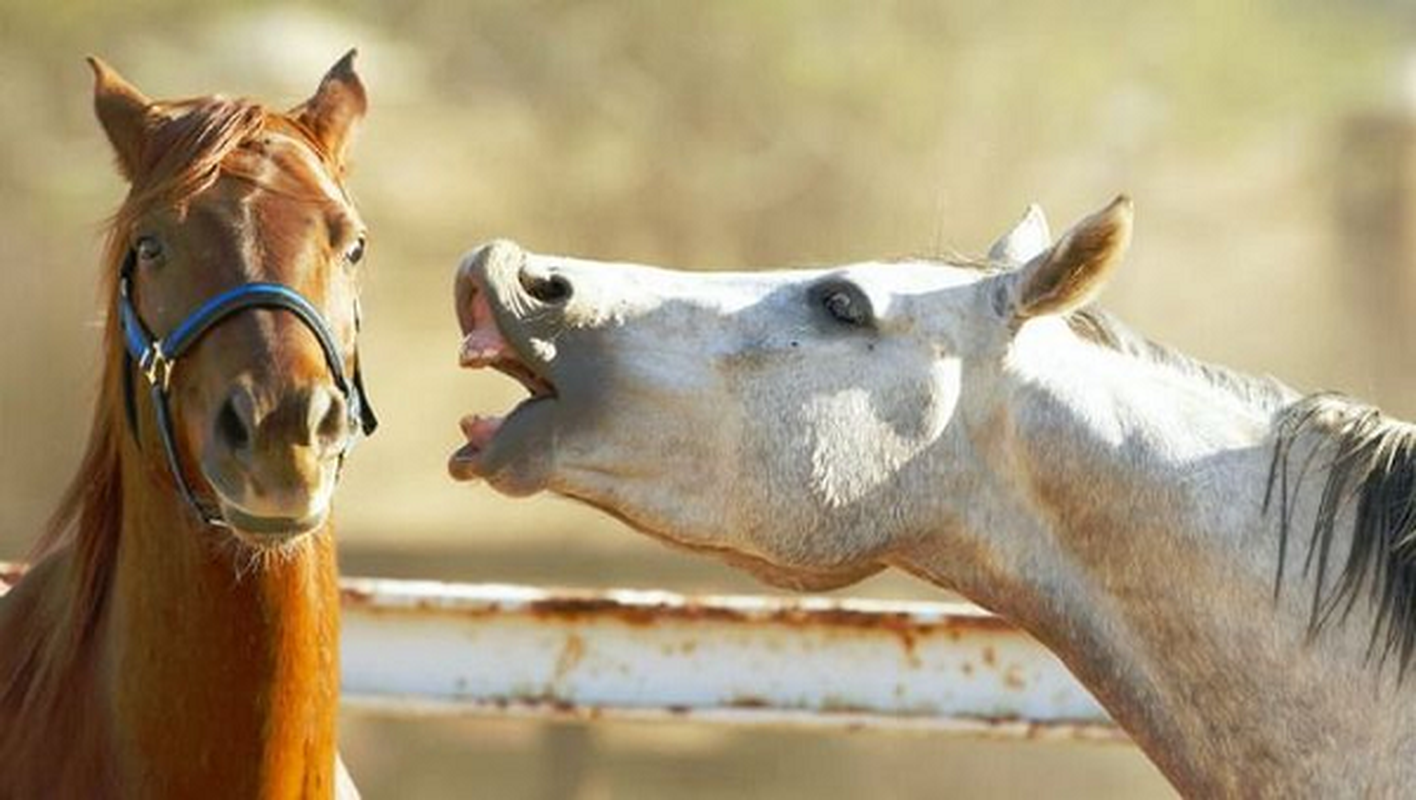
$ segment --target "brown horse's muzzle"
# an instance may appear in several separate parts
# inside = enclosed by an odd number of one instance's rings
[[[338,459],[351,432],[344,398],[330,386],[319,384],[291,388],[277,394],[254,391],[252,382],[239,381],[219,407],[212,419],[209,443],[202,460],[204,474],[217,493],[225,516],[240,531],[258,534],[298,534],[323,522],[333,481],[330,474],[338,470]]]

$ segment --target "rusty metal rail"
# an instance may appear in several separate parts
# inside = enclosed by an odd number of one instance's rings
[[[1039,643],[971,605],[815,598],[691,597],[656,591],[583,592],[500,585],[347,579],[344,583],[343,691],[348,707],[400,713],[521,715],[584,718],[683,719],[733,723],[929,729],[984,736],[1125,741],[1098,704]]]
[[[348,578],[343,580],[343,703],[352,709],[402,715],[451,714],[577,718],[671,719],[730,723],[921,729],[991,737],[1126,741],[1099,705],[1039,643],[993,616],[969,604],[733,596],[688,597],[662,591],[572,591],[519,586]],[[0,562],[0,593],[23,573],[23,567]]]

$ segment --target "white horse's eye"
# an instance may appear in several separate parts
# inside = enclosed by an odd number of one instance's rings
[[[873,312],[868,299],[853,285],[845,283],[822,285],[816,295],[821,306],[834,321],[854,327],[864,327],[873,324]]]
[[[843,322],[858,323],[862,321],[859,310],[855,306],[850,296],[842,292],[834,292],[827,295],[823,302],[827,310],[837,319]]]

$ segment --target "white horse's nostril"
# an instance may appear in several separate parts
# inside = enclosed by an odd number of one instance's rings
[[[566,277],[551,268],[524,264],[518,272],[518,280],[523,291],[535,300],[548,305],[560,305],[568,301],[573,293],[572,285]]]

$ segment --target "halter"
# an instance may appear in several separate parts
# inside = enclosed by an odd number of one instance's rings
[[[377,428],[377,419],[366,397],[356,346],[352,382],[346,380],[342,354],[327,322],[313,304],[292,288],[279,283],[253,282],[235,287],[205,301],[163,338],[155,338],[141,319],[133,302],[133,272],[136,262],[136,251],[129,251],[120,271],[118,307],[125,345],[124,393],[128,422],[136,440],[138,427],[133,384],[134,365],[148,382],[158,430],[170,469],[182,497],[206,525],[228,527],[219,510],[206,507],[195,495],[182,469],[172,427],[168,393],[172,374],[179,360],[209,331],[228,318],[248,309],[264,308],[288,310],[317,338],[334,382],[345,401],[351,429],[368,436]],[[351,433],[339,455],[339,469],[358,438]],[[356,338],[361,324],[357,299],[354,306]]]

